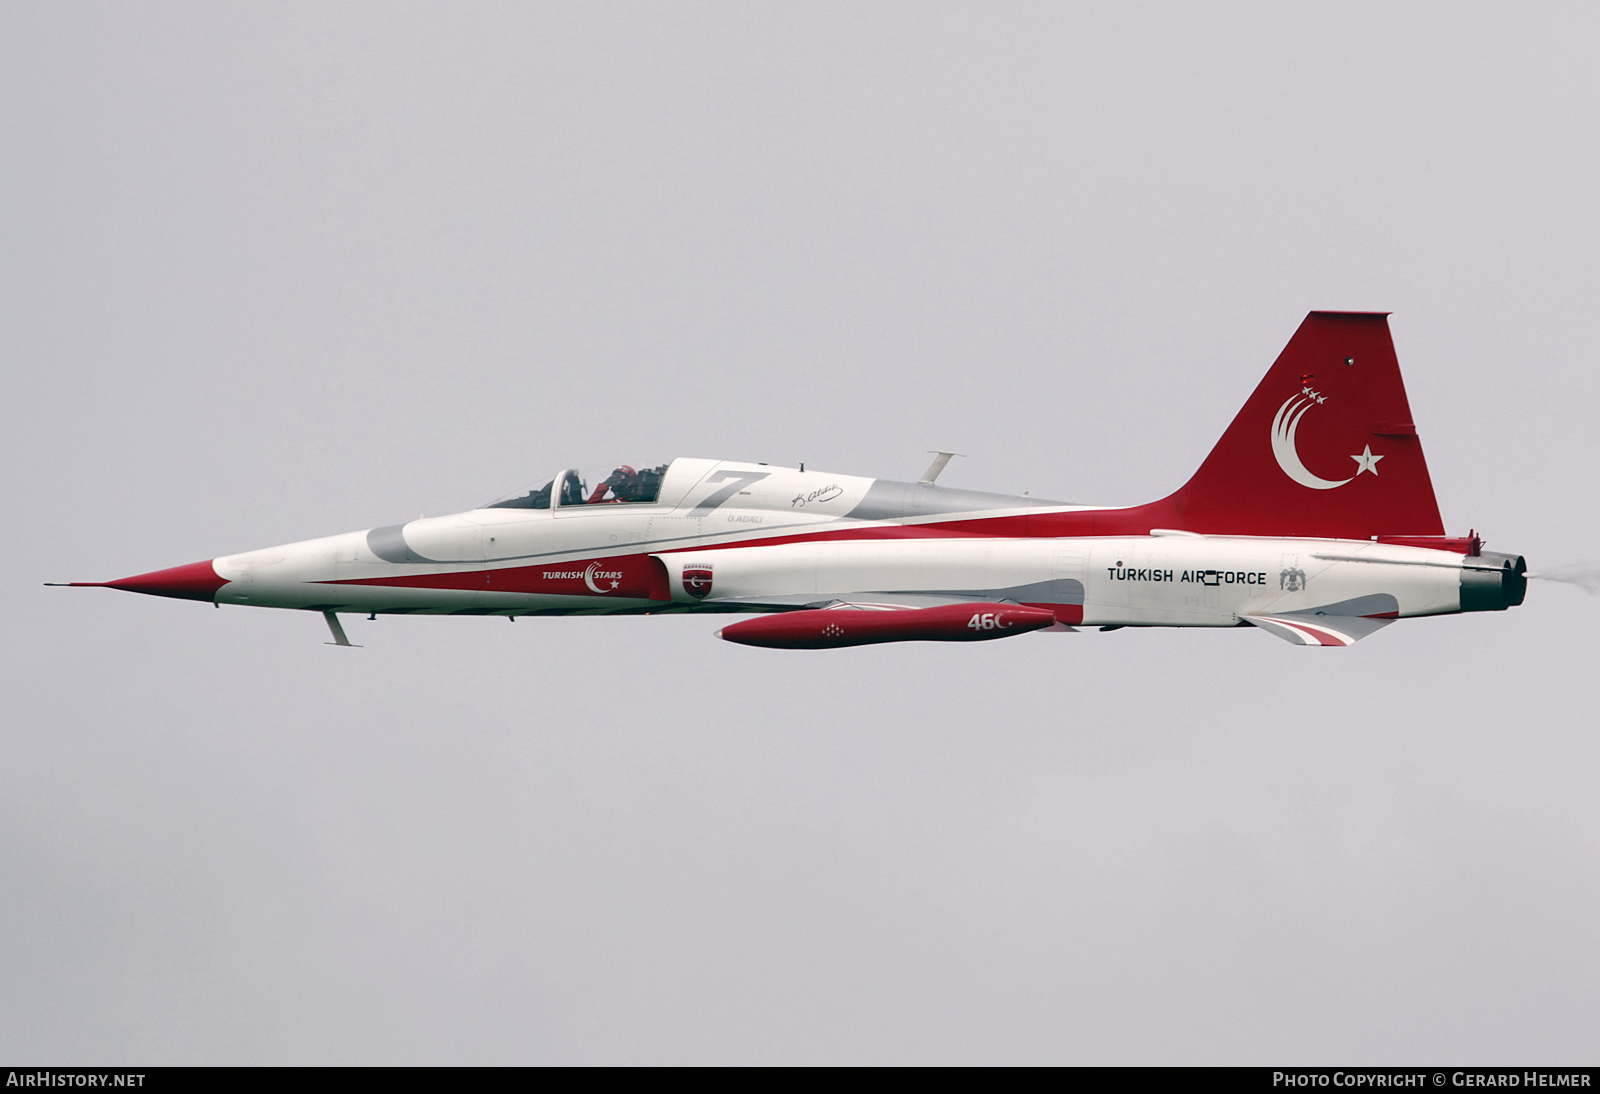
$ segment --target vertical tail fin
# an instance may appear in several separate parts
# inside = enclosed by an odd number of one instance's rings
[[[1385,313],[1311,312],[1194,476],[1178,491],[1157,505],[1172,506],[1182,528],[1208,533],[1363,538],[1381,535],[1438,536],[1444,532],[1419,437],[1412,420]]]

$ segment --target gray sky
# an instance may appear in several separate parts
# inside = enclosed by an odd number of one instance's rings
[[[1295,648],[1257,632],[1132,631],[787,654],[718,643],[713,619],[351,621],[359,652],[331,649],[317,617],[40,586],[44,580],[101,580],[261,546],[465,508],[564,465],[706,456],[914,478],[932,447],[963,451],[942,482],[1107,504],[1147,502],[1188,477],[1309,308],[1388,310],[1447,525],[1552,567],[1600,556],[1595,302],[1600,285],[1597,11],[1589,4],[10,4],[0,9],[0,324],[4,331],[6,655],[0,662],[0,1058],[75,1063],[943,1063],[1593,1062],[1600,1047],[1600,739],[1592,706],[1597,600],[1574,587],[1536,583],[1519,611],[1402,623],[1348,651]]]

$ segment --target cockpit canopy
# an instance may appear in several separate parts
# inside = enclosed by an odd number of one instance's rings
[[[520,494],[509,495],[488,503],[479,508],[551,509],[553,495],[559,507],[622,503],[653,503],[658,499],[662,480],[669,466],[665,463],[652,468],[637,469],[630,465],[618,465],[608,473],[599,471],[589,474],[578,468],[567,469],[541,486]],[[592,490],[588,485],[591,480],[596,483]]]

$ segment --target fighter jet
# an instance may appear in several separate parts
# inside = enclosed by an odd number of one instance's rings
[[[1485,551],[1479,536],[1446,537],[1384,313],[1310,312],[1197,472],[1178,491],[1148,505],[1105,507],[940,487],[935,480],[953,454],[940,452],[919,482],[902,482],[794,467],[690,458],[588,471],[570,467],[527,489],[463,512],[235,554],[112,581],[71,583],[194,600],[322,613],[337,646],[350,646],[339,615],[460,614],[510,617],[591,614],[750,613],[715,633],[729,642],[786,649],[816,649],[910,640],[981,641],[1041,630],[1140,627],[1255,628],[1302,646],[1347,646],[1401,618],[1505,610],[1524,601],[1527,566],[1520,556]]]

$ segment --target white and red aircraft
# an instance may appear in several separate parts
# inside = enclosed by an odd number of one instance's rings
[[[92,585],[186,599],[321,612],[339,645],[349,645],[337,614],[468,614],[505,616],[685,612],[761,613],[717,632],[725,640],[760,646],[813,649],[907,640],[985,640],[1041,629],[1253,626],[1303,646],[1347,646],[1398,618],[1505,609],[1523,602],[1526,566],[1522,557],[1484,552],[1479,537],[1446,538],[1383,313],[1312,312],[1194,476],[1174,494],[1143,506],[1107,508],[940,487],[933,483],[950,455],[942,452],[919,483],[900,482],[760,464],[681,458],[645,469],[622,465],[603,478],[567,468],[535,488],[465,512],[252,551]]]

